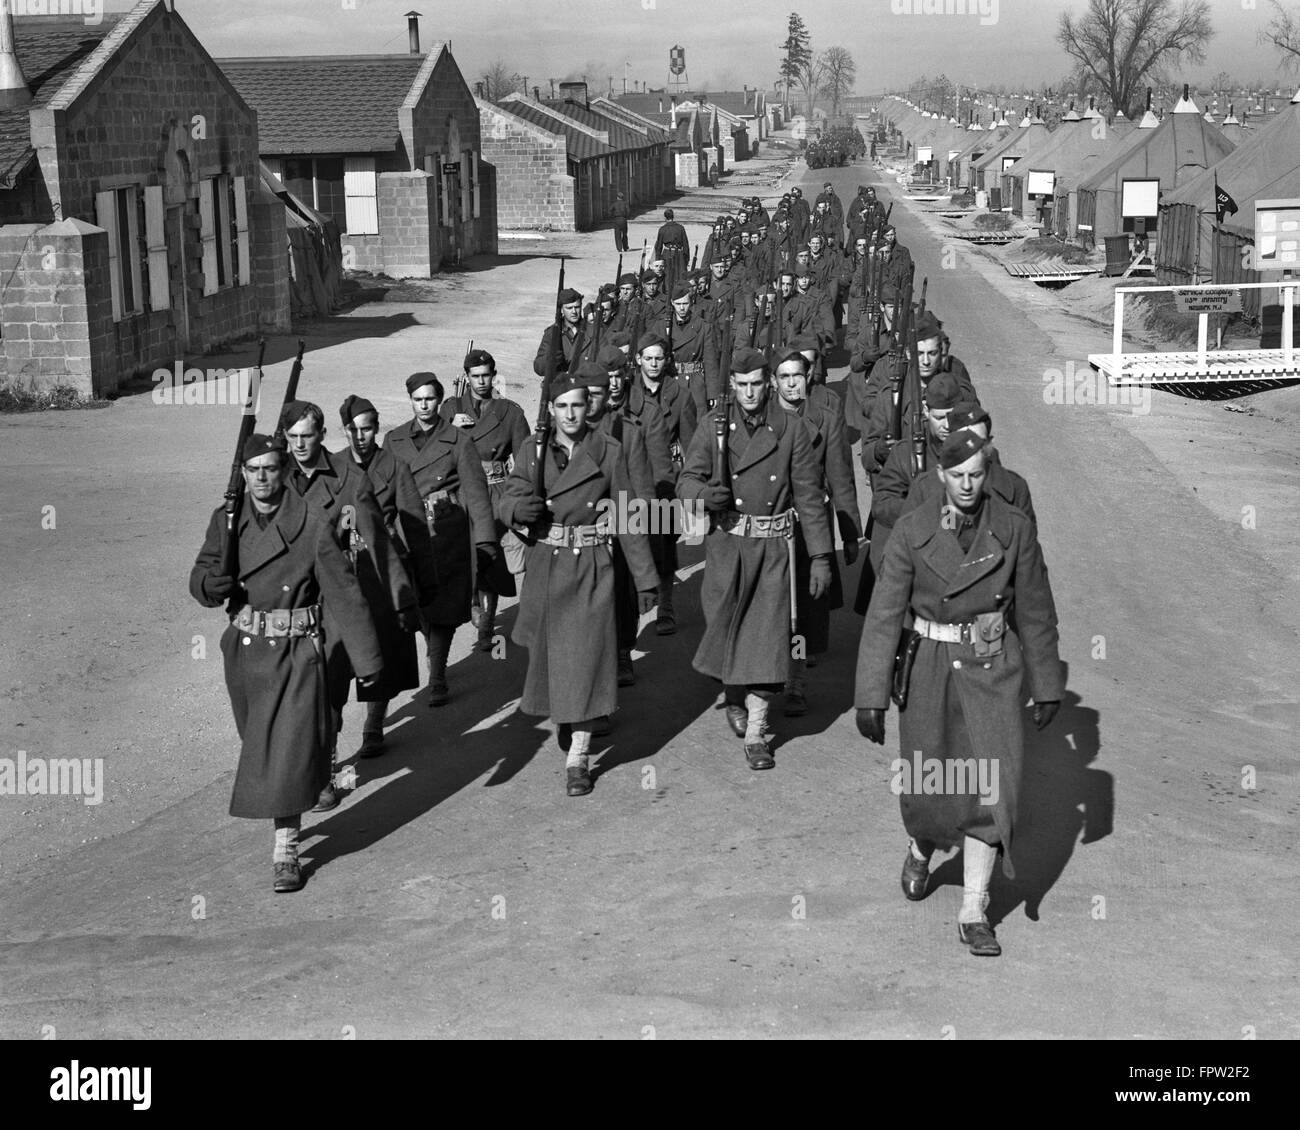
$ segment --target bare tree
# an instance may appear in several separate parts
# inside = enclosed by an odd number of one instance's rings
[[[504,60],[498,58],[491,62],[481,77],[485,98],[490,101],[498,101],[509,94],[523,90],[523,77],[512,70]]]
[[[1095,77],[1114,107],[1131,117],[1141,88],[1149,78],[1161,78],[1166,68],[1183,59],[1198,63],[1205,59],[1205,46],[1213,34],[1207,0],[1090,0],[1087,11],[1078,17],[1062,13],[1057,39],[1061,47]]]
[[[1280,0],[1271,0],[1273,15],[1268,25],[1259,35],[1259,42],[1273,45],[1282,56],[1282,65],[1284,70],[1289,70],[1300,66],[1300,8],[1292,9],[1285,8]]]
[[[820,87],[821,93],[831,99],[833,115],[838,116],[841,101],[852,93],[856,78],[856,65],[851,54],[846,48],[837,45],[829,48],[821,53],[821,62],[824,69],[824,76]]]
[[[798,75],[798,80],[807,101],[807,115],[810,127],[816,102],[816,97],[823,85],[825,77],[825,64],[821,56],[810,56],[809,60],[801,69]]]

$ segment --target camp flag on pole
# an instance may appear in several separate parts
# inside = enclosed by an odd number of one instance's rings
[[[1239,210],[1237,204],[1230,194],[1219,186],[1216,177],[1215,182],[1216,223],[1222,224],[1227,215],[1236,214]]]

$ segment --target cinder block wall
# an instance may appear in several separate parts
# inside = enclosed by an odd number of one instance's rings
[[[65,220],[51,226],[11,225],[0,229],[0,267],[9,283],[0,299],[6,376],[15,382],[42,387],[70,385],[86,396],[112,394],[125,374],[117,363],[109,274],[108,233],[80,220]]]
[[[574,230],[574,183],[567,173],[566,144],[563,137],[553,134],[481,100],[479,105],[484,162],[490,163],[495,172],[497,223],[501,229],[531,229]]]
[[[383,249],[383,272],[393,277],[431,277],[438,265],[437,244],[436,178],[419,171],[404,173],[383,173],[377,177],[379,222]]]

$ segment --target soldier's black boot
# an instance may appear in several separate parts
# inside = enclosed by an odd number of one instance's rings
[[[370,758],[378,756],[384,752],[383,723],[387,713],[388,700],[366,703],[366,719],[363,729],[361,746],[358,751],[359,758]]]
[[[454,626],[440,625],[430,625],[428,640],[428,651],[430,667],[429,692],[429,707],[440,707],[450,701],[446,673],[449,654],[455,630]]]

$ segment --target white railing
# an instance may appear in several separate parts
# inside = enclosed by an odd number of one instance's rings
[[[1297,286],[1300,286],[1300,279],[1287,278],[1278,281],[1257,283],[1201,284],[1186,286],[1148,286],[1116,287],[1115,292],[1115,314],[1112,345],[1112,371],[1115,377],[1121,376],[1124,356],[1123,343],[1123,319],[1125,294],[1187,293],[1277,289],[1281,293],[1282,315],[1281,353],[1284,366],[1289,369],[1294,365],[1294,310]],[[1203,371],[1208,367],[1208,333],[1209,313],[1200,313],[1198,319],[1197,368]]]

